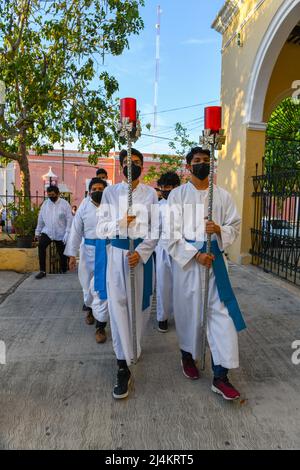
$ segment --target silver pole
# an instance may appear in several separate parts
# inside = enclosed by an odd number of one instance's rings
[[[210,268],[206,267],[205,276],[205,284],[203,314],[200,343],[200,369],[203,370],[205,369],[206,346],[207,340],[206,336],[207,326],[207,321],[209,301],[209,284]],[[215,143],[215,139],[213,136],[213,141],[210,145],[210,166],[209,183],[208,206],[208,221],[212,221],[213,209],[213,195],[214,173],[214,161]],[[211,234],[207,234],[207,248],[206,253],[209,254],[211,253]]]
[[[135,284],[135,268],[130,267],[130,278],[131,300],[131,320],[132,338],[133,356],[132,360],[133,364],[137,364],[137,342],[136,319]],[[127,149],[127,167],[128,175],[127,173],[128,189],[128,215],[133,215],[132,210],[132,172],[132,159],[131,148],[132,148],[130,132],[127,131],[126,134],[128,151]],[[134,240],[129,237],[129,250],[131,254],[134,252]],[[129,233],[129,226],[128,231]]]

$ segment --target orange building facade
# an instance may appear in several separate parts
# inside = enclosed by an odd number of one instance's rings
[[[81,153],[75,150],[65,150],[64,155],[64,182],[62,177],[63,171],[61,150],[55,150],[44,155],[37,155],[31,151],[29,155],[29,165],[31,180],[31,192],[32,196],[43,196],[46,186],[49,184],[47,179],[42,177],[51,170],[57,177],[58,186],[65,184],[71,193],[70,204],[78,206],[85,195],[90,179],[95,176],[97,168],[104,168],[108,174],[108,183],[113,184],[122,181],[122,172],[119,165],[118,154],[111,153],[110,157],[104,158],[99,158],[98,164],[94,166],[88,163],[88,152]],[[152,154],[144,154],[144,169],[143,174],[146,174],[150,166],[159,165],[159,163],[154,159]],[[20,186],[20,175],[18,165],[16,165],[15,172],[15,184],[18,189]]]

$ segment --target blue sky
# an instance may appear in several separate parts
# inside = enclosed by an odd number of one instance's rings
[[[211,24],[217,13],[224,3],[224,0],[145,0],[145,6],[140,12],[146,26],[139,36],[131,36],[130,41],[130,49],[118,57],[106,57],[105,68],[118,79],[120,88],[119,97],[131,96],[136,98],[138,102],[138,107],[142,114],[153,113],[155,65],[155,49],[157,13],[157,6],[160,5],[162,10],[161,19],[160,77],[159,82],[158,105],[158,111],[194,105],[215,100],[217,105],[220,95],[221,65],[221,35],[211,29]],[[173,129],[176,122],[183,122],[190,131],[190,136],[197,141],[203,126],[201,121],[194,121],[203,117],[203,107],[199,106],[182,110],[159,114],[157,134],[168,138],[175,134]],[[145,152],[155,151],[160,153],[168,151],[168,141],[159,139],[156,144],[153,138],[142,137],[136,145],[139,149]],[[153,123],[153,114],[142,118],[144,124],[148,122]],[[149,132],[144,125],[143,132],[153,134],[153,129]]]

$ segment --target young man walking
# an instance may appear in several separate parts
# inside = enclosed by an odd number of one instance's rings
[[[135,269],[135,297],[137,341],[137,356],[141,355],[141,339],[149,317],[153,284],[154,279],[152,254],[157,243],[159,229],[157,216],[157,226],[154,232],[158,234],[155,240],[151,235],[152,207],[157,204],[157,198],[155,190],[151,187],[141,183],[140,178],[143,167],[143,156],[137,149],[132,149],[133,211],[135,215],[128,215],[127,150],[122,150],[120,154],[120,164],[124,177],[124,182],[105,188],[102,202],[99,212],[97,234],[99,238],[110,240],[107,249],[107,293],[111,327],[113,344],[118,366],[117,381],[113,391],[113,398],[120,399],[127,397],[131,374],[129,368],[133,358],[131,306],[130,267]],[[131,254],[129,253],[129,236],[134,239],[135,251]]]
[[[103,192],[108,183],[96,177],[91,179],[89,186],[89,194],[88,199],[85,204],[81,204],[74,217],[74,219],[65,251],[65,255],[70,257],[69,264],[70,270],[74,270],[76,266],[76,256],[80,247],[80,257],[78,271],[78,275],[84,294],[84,303],[89,310],[86,322],[91,325],[90,316],[96,319],[96,343],[104,343],[106,340],[106,333],[105,329],[108,319],[108,309],[107,300],[101,301],[97,293],[94,288],[95,260],[97,248],[96,232],[97,222],[97,210],[100,206]]]
[[[168,206],[175,216],[171,234],[181,233],[181,236],[173,236],[169,243],[168,250],[173,259],[174,314],[177,334],[181,351],[183,374],[190,379],[199,379],[199,374],[195,361],[199,356],[201,325],[203,313],[205,275],[206,267],[210,268],[207,336],[212,358],[213,379],[212,390],[227,400],[239,399],[240,394],[228,380],[228,370],[239,367],[238,341],[237,332],[246,327],[230,284],[223,256],[223,250],[232,244],[238,235],[241,220],[231,197],[227,191],[214,185],[213,221],[207,222],[208,204],[208,194],[210,163],[210,152],[199,147],[194,147],[186,157],[187,167],[191,174],[191,181],[173,190],[168,200]],[[209,232],[212,236],[212,254],[206,254],[206,236]],[[201,208],[205,209],[202,213],[201,219]]]

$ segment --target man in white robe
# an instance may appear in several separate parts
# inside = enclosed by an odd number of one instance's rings
[[[172,237],[169,242],[168,250],[173,259],[173,270],[174,314],[177,333],[182,356],[182,366],[184,375],[192,380],[200,377],[195,362],[199,355],[201,325],[203,313],[205,275],[206,267],[210,267],[209,298],[207,336],[212,358],[212,365],[214,376],[212,390],[228,400],[236,399],[241,395],[230,383],[227,376],[228,370],[239,367],[238,342],[237,332],[246,327],[244,322],[229,281],[223,257],[223,250],[233,243],[239,233],[240,217],[229,193],[218,186],[214,186],[213,221],[207,222],[208,200],[209,151],[195,146],[187,156],[187,167],[191,172],[191,181],[173,190],[168,200],[168,205],[174,216],[174,223],[171,227],[171,233]],[[212,254],[206,254],[206,233],[212,234]]]
[[[157,313],[158,331],[164,333],[168,331],[168,320],[173,314],[173,282],[172,259],[167,250],[169,242],[161,237],[155,250],[156,256],[156,287],[157,309]],[[176,187],[180,186],[180,179],[176,172],[169,172],[162,174],[157,183],[163,198],[159,201],[160,211],[160,227],[162,223],[165,217],[165,211],[167,207],[167,200],[172,190]]]
[[[118,366],[117,381],[113,391],[113,398],[120,399],[127,397],[131,374],[128,366],[132,363],[133,351],[131,312],[130,266],[135,269],[135,297],[137,341],[137,355],[140,356],[142,335],[149,318],[154,277],[152,255],[159,237],[159,215],[157,210],[157,221],[154,231],[154,237],[150,232],[151,221],[153,218],[152,209],[154,205],[157,209],[157,195],[153,188],[139,182],[143,166],[143,156],[138,150],[132,149],[133,215],[128,215],[127,150],[120,151],[120,163],[125,179],[122,183],[107,187],[104,192],[102,203],[99,209],[99,215],[97,232],[98,238],[110,240],[107,250],[107,293],[113,344]],[[129,251],[129,237],[135,240],[135,250],[132,255]]]
[[[78,271],[78,275],[84,294],[84,303],[90,311],[89,315],[93,315],[96,320],[96,339],[97,343],[104,343],[106,340],[106,333],[105,329],[108,318],[108,305],[107,300],[100,300],[98,295],[94,288],[95,255],[96,249],[96,245],[97,209],[101,202],[103,191],[107,185],[105,181],[96,177],[91,179],[89,186],[89,196],[81,204],[75,215],[65,251],[65,255],[70,257],[69,264],[70,270],[74,270],[76,266],[76,256],[80,247],[80,257]],[[92,324],[88,320],[87,324]]]
[[[89,326],[95,323],[95,319],[93,315],[92,310],[88,305],[90,301],[90,277],[89,272],[90,274],[90,269],[85,269],[84,264],[86,259],[85,255],[86,249],[84,243],[84,239],[80,246],[80,253],[82,250],[82,255],[80,254],[79,272],[79,277],[81,284],[83,287],[83,295],[84,301],[82,309],[86,314],[86,322]],[[103,168],[98,168],[96,172],[96,177],[97,177],[106,182],[107,186],[108,175],[107,171]],[[79,207],[84,206],[88,203],[90,199],[87,195],[81,202]],[[80,209],[83,210],[83,207]],[[97,297],[94,298],[97,299]]]

